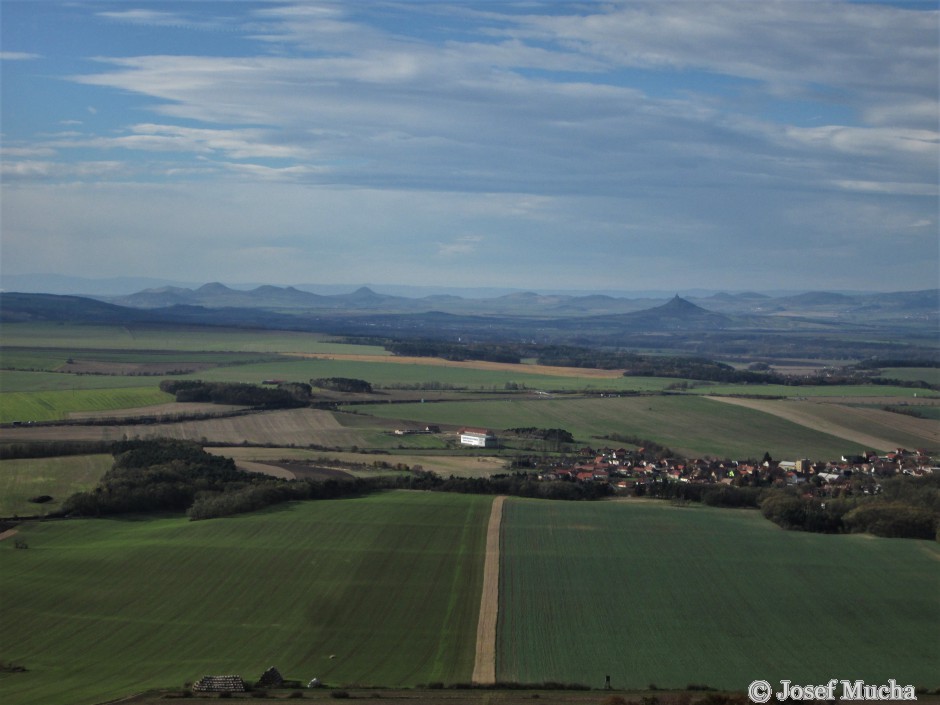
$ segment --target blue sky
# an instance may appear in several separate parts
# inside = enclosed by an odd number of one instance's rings
[[[51,273],[88,277],[145,276],[192,282],[378,284],[590,290],[920,289],[938,287],[938,65],[938,4],[783,0],[653,0],[649,2],[430,2],[382,0],[355,2],[177,2],[0,0],[2,107],[1,275]]]

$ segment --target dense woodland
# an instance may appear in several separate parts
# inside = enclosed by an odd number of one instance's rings
[[[262,409],[294,408],[309,405],[311,389],[309,385],[302,383],[288,383],[272,388],[243,383],[205,382],[198,380],[164,380],[159,385],[161,390],[174,395],[177,402],[197,402],[246,406]]]

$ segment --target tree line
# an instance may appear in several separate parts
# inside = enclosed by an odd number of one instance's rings
[[[476,478],[444,477],[415,468],[394,476],[321,481],[280,479],[239,470],[231,458],[211,455],[195,442],[164,439],[114,442],[111,446],[115,462],[93,490],[71,494],[57,516],[99,516],[164,512],[186,513],[192,521],[250,512],[284,502],[358,496],[381,490],[405,489],[565,500],[596,500],[614,494],[609,483],[539,480],[536,475],[523,472]],[[940,539],[940,475],[927,475],[923,477],[903,476],[885,478],[867,495],[860,484],[833,497],[812,496],[805,488],[662,482],[636,486],[635,495],[683,502],[690,501],[718,507],[757,507],[765,517],[784,528],[823,533],[870,533],[879,537]]]
[[[124,441],[113,444],[114,463],[94,489],[70,495],[57,515],[95,517],[125,514],[143,514],[159,512],[184,512],[193,520],[235,515],[290,501],[332,499],[391,489],[403,489],[580,500],[595,499],[611,494],[610,486],[567,482],[545,483],[525,474],[502,475],[489,478],[446,478],[417,469],[401,475],[326,481],[281,479],[239,470],[232,459],[209,454],[198,443],[166,439]]]
[[[940,476],[928,475],[923,477],[901,476],[882,480],[877,494],[867,494],[857,489],[836,497],[809,496],[799,488],[765,487],[666,482],[636,487],[636,495],[678,501],[700,502],[709,506],[738,508],[743,507],[759,508],[764,517],[785,529],[822,533],[865,533],[888,538],[914,538],[940,541]]]
[[[359,379],[342,377],[331,377],[329,378],[319,378],[310,380],[310,384],[314,387],[335,391],[350,393],[373,393],[373,386],[367,381]]]
[[[199,380],[164,380],[159,384],[160,390],[174,395],[177,402],[194,402],[246,406],[263,409],[294,408],[308,405],[311,400],[311,386],[305,383],[282,383],[273,388],[244,383],[216,382],[206,382]]]
[[[524,359],[534,359],[538,364],[552,366],[625,370],[624,375],[677,378],[728,383],[796,385],[838,385],[873,384],[934,389],[938,386],[926,382],[882,378],[875,374],[880,367],[937,367],[940,363],[926,359],[908,360],[894,359],[870,360],[821,375],[794,376],[777,373],[767,364],[756,363],[744,369],[699,356],[665,356],[640,354],[620,349],[587,347],[571,345],[508,343],[464,343],[430,340],[399,341],[375,340],[393,354],[423,357],[438,357],[455,361],[474,360],[519,363]]]
[[[521,362],[522,357],[518,346],[497,344],[453,343],[445,341],[427,340],[417,340],[413,341],[387,341],[383,343],[384,348],[395,355],[419,357],[437,357],[454,361],[477,360],[496,362],[517,363]]]

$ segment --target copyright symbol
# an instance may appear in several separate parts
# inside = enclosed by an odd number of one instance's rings
[[[771,685],[766,681],[762,680],[756,680],[749,685],[748,690],[748,695],[751,701],[755,703],[762,704],[767,702],[770,700],[772,693]]]

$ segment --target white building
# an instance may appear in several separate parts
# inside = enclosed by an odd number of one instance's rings
[[[485,429],[466,428],[459,431],[460,441],[461,445],[477,447],[496,447],[497,439],[493,431]]]

